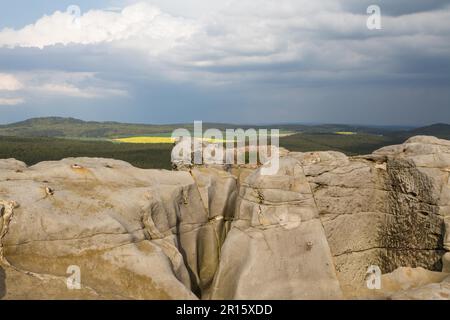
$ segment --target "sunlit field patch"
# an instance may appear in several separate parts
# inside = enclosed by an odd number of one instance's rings
[[[176,141],[167,133],[162,133],[160,134],[155,134],[152,136],[137,136],[113,139],[114,142],[122,143],[145,144],[172,144]],[[225,139],[227,133],[223,132],[224,139],[202,139],[206,142],[213,143],[224,143],[230,142],[234,141]],[[279,138],[287,137],[296,133],[294,132],[281,132],[278,134]]]
[[[140,137],[133,137],[114,139],[115,142],[125,143],[144,144],[173,144],[176,140],[170,137],[156,137],[142,136]],[[226,140],[222,139],[203,139],[206,141],[212,143],[223,143],[227,142]]]
[[[122,143],[146,144],[173,144],[175,140],[170,137],[158,137],[142,136],[140,137],[132,137],[124,138],[114,139],[114,141]]]
[[[354,132],[335,132],[335,134],[342,135],[355,135],[358,133]]]

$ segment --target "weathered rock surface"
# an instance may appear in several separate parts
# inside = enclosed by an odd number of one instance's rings
[[[301,165],[293,158],[285,158],[280,161],[280,169],[276,175],[262,176],[259,170],[252,174],[241,184],[235,217],[222,249],[220,264],[214,282],[211,299],[337,299],[342,297],[329,248],[310,187],[303,172]]]
[[[68,159],[58,162],[47,162],[28,168],[21,162],[2,161],[0,176],[0,196],[4,199],[14,199],[19,205],[8,220],[3,214],[3,229],[8,228],[1,240],[3,267],[6,271],[6,299],[12,291],[12,297],[17,297],[17,288],[26,287],[29,282],[48,281],[55,284],[56,296],[67,297],[66,289],[57,290],[60,280],[65,280],[67,268],[72,265],[80,266],[82,288],[93,293],[85,297],[92,298],[185,299],[197,298],[191,291],[189,271],[178,248],[185,235],[197,232],[195,228],[208,220],[206,215],[202,215],[202,204],[191,175],[181,172],[170,172],[139,170],[124,162],[99,159]],[[42,298],[50,297],[45,286],[41,285],[39,291]],[[45,188],[51,188],[54,194],[48,195]],[[9,280],[8,274],[12,274],[15,280]]]
[[[450,251],[450,215],[448,215],[444,218],[445,222],[445,229],[446,231],[444,241],[444,248],[448,251]],[[446,272],[450,273],[450,252],[446,252],[442,259],[443,267],[443,272]]]
[[[399,268],[393,272],[382,276],[382,288],[378,293],[378,297],[395,300],[450,300],[450,273],[435,272],[429,271],[422,268]]]
[[[144,170],[116,160],[83,158],[41,163],[31,167],[14,160],[0,160],[0,298],[15,299],[245,299],[436,298],[445,299],[450,281],[446,272],[450,271],[450,197],[450,142],[430,137],[413,137],[402,145],[386,147],[366,156],[349,157],[337,152],[296,153],[283,150],[277,175],[263,176],[260,169],[249,166],[227,166],[179,167],[180,171]],[[365,281],[368,266],[377,265],[383,273],[381,290],[367,290]],[[69,266],[79,266],[81,273],[81,290],[69,290],[66,284]]]
[[[385,274],[401,266],[422,267],[428,269],[441,271],[442,267],[441,259],[444,253],[443,239],[444,235],[444,217],[449,216],[450,192],[449,174],[450,168],[450,142],[430,137],[413,137],[402,145],[387,147],[377,151],[373,155],[349,158],[342,154],[334,152],[323,152],[303,154],[290,153],[302,163],[307,177],[311,185],[333,256],[341,285],[347,296],[352,297],[363,286],[367,268],[371,265],[378,265]]]
[[[430,284],[417,288],[409,290],[403,291],[398,292],[390,297],[390,299],[395,300],[450,300],[450,277],[448,277],[440,283],[434,283]]]

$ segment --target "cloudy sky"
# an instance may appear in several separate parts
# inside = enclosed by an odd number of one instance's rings
[[[11,1],[2,0],[0,15],[0,124],[38,116],[70,116],[87,120],[109,120],[152,123],[176,123],[196,120],[239,123],[314,122],[392,125],[422,125],[438,122],[450,122],[450,0],[319,0],[93,0],[19,0]],[[368,30],[367,25],[367,7],[376,3],[381,9],[382,30]]]

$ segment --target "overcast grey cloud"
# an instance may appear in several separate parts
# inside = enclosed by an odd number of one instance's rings
[[[447,0],[397,0],[394,1],[390,0],[380,0],[376,1],[366,0],[341,0],[344,9],[356,13],[360,12],[366,8],[370,5],[375,4],[380,6],[383,10],[384,14],[395,16],[406,15],[408,14],[442,9],[449,5],[450,2]]]
[[[224,2],[203,0],[187,1],[170,0],[164,1],[102,1],[103,8],[94,1],[91,9],[84,7],[80,18],[74,27],[73,17],[64,10],[47,12],[46,16],[23,25],[0,30],[0,107],[3,112],[2,123],[32,116],[61,115],[87,119],[150,122],[181,122],[195,120],[237,122],[331,122],[371,124],[424,124],[450,120],[450,7],[446,1],[378,1],[382,12],[382,30],[368,30],[366,26],[368,1],[245,0]],[[14,90],[1,89],[11,85],[13,79],[21,85]]]

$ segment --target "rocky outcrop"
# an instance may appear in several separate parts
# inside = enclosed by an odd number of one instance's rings
[[[248,299],[445,298],[448,293],[449,273],[450,229],[450,142],[430,137],[415,137],[400,145],[383,148],[367,156],[349,157],[335,151],[302,153],[282,151],[279,171],[274,175],[261,175],[261,169],[254,166],[177,166],[178,171],[142,170],[117,160],[81,158],[42,163],[29,167],[16,160],[0,160],[0,297],[7,299]],[[368,266],[378,266],[383,274],[381,290],[367,290],[366,279]],[[75,289],[67,287],[68,270],[80,270],[80,288]]]
[[[382,288],[376,292],[372,291],[367,297],[374,297],[393,300],[450,300],[450,273],[434,272],[421,268],[413,268],[403,267],[397,269],[393,272],[382,276]]]
[[[82,289],[89,292],[87,298],[186,299],[196,298],[191,289],[189,271],[178,248],[184,234],[195,233],[195,226],[208,219],[201,215],[202,204],[191,176],[182,172],[164,172],[139,170],[124,162],[98,159],[67,159],[62,161],[42,163],[28,168],[21,162],[3,161],[0,173],[0,197],[20,204],[11,217],[8,230],[2,231],[3,265],[6,275],[6,299],[11,291],[14,297],[20,296],[17,290],[30,291],[29,283],[50,282],[55,289],[47,292],[46,286],[38,286],[43,290],[34,291],[34,297],[40,298],[72,296],[64,284],[66,280],[68,267],[74,265],[80,268]],[[2,217],[6,221],[8,209],[5,205]],[[50,195],[45,191],[48,186],[55,192]],[[78,290],[72,290],[74,296],[80,295]]]
[[[236,208],[236,213],[222,249],[220,263],[214,282],[211,299],[336,299],[342,297],[328,244],[310,186],[299,163],[294,158],[285,158],[280,161],[280,169],[276,175],[262,176],[259,170],[252,174],[240,185]]]
[[[313,192],[335,262],[336,269],[343,289],[349,297],[357,295],[360,288],[364,289],[364,279],[369,266],[378,265],[383,273],[388,273],[401,266],[423,267],[432,270],[442,270],[441,260],[444,253],[443,239],[444,235],[444,219],[449,213],[450,186],[449,182],[450,154],[450,142],[428,137],[414,137],[402,145],[384,148],[368,156],[349,158],[342,154],[333,152],[325,152],[302,154],[289,154],[301,161]]]

